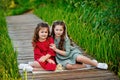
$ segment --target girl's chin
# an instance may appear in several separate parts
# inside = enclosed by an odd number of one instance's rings
[[[41,40],[46,40],[46,38],[40,38],[42,39],[38,39]]]
[[[56,36],[54,37],[59,38],[61,36]]]

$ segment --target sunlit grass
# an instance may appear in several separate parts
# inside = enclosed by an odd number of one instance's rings
[[[114,0],[110,0],[102,2],[102,0],[98,1],[90,0],[92,1],[87,0],[83,1],[85,0],[78,1],[80,0],[63,0],[59,1],[55,0],[34,0],[17,0],[17,4],[14,4],[17,6],[13,8],[15,9],[9,9],[6,14],[8,15],[12,15],[21,14],[29,10],[35,10],[35,14],[41,18],[43,20],[51,25],[53,21],[57,20],[61,20],[65,21],[66,25],[67,25],[68,33],[73,40],[86,52],[95,58],[99,61],[108,63],[109,67],[109,69],[113,71],[119,75],[120,77],[120,53],[119,55],[120,49],[120,37],[119,26],[120,28],[119,22],[120,24],[119,15],[120,11],[119,10],[119,4],[118,0],[112,1]],[[18,71],[16,64],[17,64],[16,56],[16,52],[13,50],[11,42],[7,33],[5,18],[2,12],[0,10],[0,53],[1,51],[0,58],[0,77],[4,80],[8,79],[8,78],[13,80],[17,78],[18,78],[17,69]],[[11,61],[13,62],[15,63],[11,63]],[[4,58],[3,56],[4,54]]]
[[[57,20],[61,20],[65,21],[66,25],[67,25],[68,33],[73,40],[89,54],[95,58],[99,61],[101,62],[105,62],[109,65],[109,69],[115,71],[113,72],[118,73],[118,69],[120,69],[120,65],[119,60],[120,60],[119,55],[120,48],[119,32],[114,34],[111,32],[113,32],[112,29],[109,29],[109,25],[111,25],[111,23],[107,25],[104,22],[104,18],[102,17],[106,17],[106,21],[108,15],[106,16],[104,15],[105,11],[109,6],[103,6],[102,5],[103,9],[100,9],[100,7],[96,8],[91,8],[93,7],[86,6],[76,9],[75,8],[72,12],[71,8],[67,9],[69,8],[65,9],[63,6],[59,7],[57,6],[56,8],[54,5],[54,7],[50,5],[45,5],[47,6],[39,7],[41,8],[35,10],[35,14],[45,21],[49,23],[51,25],[53,21]]]
[[[12,46],[12,43],[8,35],[6,23],[5,17],[3,12],[1,9],[0,16],[0,80],[20,80],[20,77],[17,64],[17,54],[14,50]]]

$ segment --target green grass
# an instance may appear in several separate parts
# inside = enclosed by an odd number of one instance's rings
[[[1,2],[0,5],[0,10],[1,10],[2,7],[6,10],[5,14],[10,15],[16,15],[24,13],[30,10],[34,10],[36,15],[46,22],[47,22],[51,25],[53,21],[58,20],[62,20],[66,22],[68,33],[73,40],[89,54],[93,57],[97,59],[99,61],[108,63],[109,67],[110,68],[108,69],[113,71],[120,76],[120,53],[119,55],[120,49],[120,17],[119,0],[109,0],[105,1],[101,0],[97,1],[98,0],[90,0],[92,1],[86,0],[59,0],[61,1],[55,0],[26,0],[14,0],[16,5],[16,7],[11,9],[9,7],[10,1],[6,3],[3,1],[1,1],[5,3],[1,6]],[[4,11],[0,11],[0,51],[1,52],[0,57],[0,79],[3,80],[11,80],[22,79],[19,76],[16,59],[17,54],[16,53],[13,49],[12,44],[7,31],[5,17],[2,12]]]
[[[41,2],[41,0],[14,0],[15,7],[14,8],[10,8],[8,5],[8,8],[6,12],[7,15],[19,15],[25,13],[26,13],[33,10],[37,8]],[[6,2],[6,4],[7,4],[7,3]]]
[[[94,5],[90,5],[88,4],[93,4],[86,1],[84,4],[84,5],[76,7],[71,4],[73,3],[68,4],[68,6],[64,5],[65,3],[64,1],[63,5],[59,4],[59,0],[58,3],[56,1],[56,5],[50,4],[46,4],[44,3],[45,6],[41,6],[37,9],[35,10],[35,14],[42,19],[47,22],[51,25],[53,21],[58,20],[62,20],[66,22],[68,33],[73,40],[89,54],[101,62],[105,62],[109,65],[109,69],[113,71],[117,74],[120,73],[118,70],[119,68],[120,70],[120,53],[119,55],[120,49],[120,40],[119,35],[120,37],[120,31],[119,33],[120,25],[117,23],[120,22],[117,16],[118,15],[118,11],[115,11],[117,7],[118,8],[119,5],[116,3],[112,1],[103,2],[99,2],[99,7],[98,5],[96,9]],[[116,8],[111,8],[114,6]],[[114,12],[114,13],[112,12],[113,10]],[[109,10],[111,9],[112,11]],[[108,11],[110,12],[107,12]]]
[[[19,79],[20,80],[20,76],[18,71],[17,62],[17,54],[13,49],[12,43],[8,35],[6,23],[4,12],[1,10],[0,13],[0,80],[18,80]]]

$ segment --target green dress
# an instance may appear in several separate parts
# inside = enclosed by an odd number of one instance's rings
[[[65,69],[66,64],[76,64],[76,59],[78,55],[82,55],[82,52],[76,47],[71,46],[70,43],[70,39],[66,37],[65,39],[64,46],[65,50],[66,48],[66,55],[65,56],[61,55],[58,53],[56,53],[56,61],[59,65],[60,63]],[[58,38],[54,40],[54,42],[57,48],[58,48],[58,43],[59,45],[60,38]]]

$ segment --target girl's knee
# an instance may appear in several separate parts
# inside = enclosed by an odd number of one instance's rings
[[[80,55],[76,57],[78,58],[76,59],[78,62],[84,59],[86,57],[82,55]]]
[[[34,67],[39,65],[40,64],[36,61],[32,62],[34,63],[29,63],[30,65]]]

